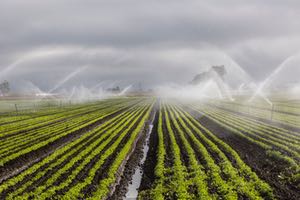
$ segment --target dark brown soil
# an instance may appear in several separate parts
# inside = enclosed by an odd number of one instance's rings
[[[142,118],[142,116],[146,114],[147,110],[145,110],[143,114],[131,128],[127,134],[122,140],[115,151],[106,159],[104,163],[101,167],[102,168],[98,169],[93,179],[92,184],[89,185],[82,190],[82,192],[84,195],[84,199],[88,197],[95,192],[100,181],[101,180],[106,178],[107,176],[108,171],[107,170],[113,162],[118,153],[120,152],[123,147],[127,142],[131,134],[135,129],[140,122]],[[82,180],[86,177],[82,177],[82,179],[80,180]],[[110,147],[110,145],[107,146]],[[119,173],[122,174],[122,172]]]
[[[176,143],[177,143],[180,150],[180,155],[181,153],[180,157],[181,161],[185,166],[188,170],[189,166],[189,156],[184,145],[182,140],[179,135],[180,134],[176,128],[174,124],[173,118],[171,118],[170,114],[170,110],[168,109],[167,113],[168,113],[170,120],[170,124],[175,137]],[[179,124],[178,120],[177,123]]]
[[[149,119],[147,123],[146,124],[145,129],[142,131],[141,136],[137,142],[136,148],[135,149],[133,153],[130,157],[125,166],[125,170],[124,170],[119,183],[116,187],[116,188],[112,196],[111,196],[107,199],[119,200],[123,200],[128,190],[128,187],[132,180],[132,176],[133,176],[138,166],[139,167],[143,167],[141,166],[140,166],[140,162],[143,156],[143,146],[146,142],[147,134],[149,130],[149,125],[153,123],[155,118],[157,109],[157,105],[155,105],[152,111]],[[149,149],[148,153],[151,150]],[[143,173],[145,173],[144,170]]]
[[[0,177],[3,177],[16,171],[21,172],[21,171],[17,169],[21,169],[24,166],[29,166],[39,161],[53,152],[57,149],[69,142],[70,142],[76,139],[85,133],[93,129],[106,121],[128,109],[128,107],[125,108],[120,110],[106,117],[80,129],[60,138],[36,150],[34,150],[17,158],[6,163],[2,166],[0,168]]]
[[[42,177],[36,181],[25,190],[25,192],[29,192],[31,191],[37,186],[42,183],[46,180],[54,173],[68,162],[71,158],[75,156],[83,150],[94,141],[102,135],[101,133],[97,135],[99,136],[91,135],[89,136],[82,141],[66,151],[65,153],[59,156],[51,162],[48,163],[42,166],[35,172],[31,174],[26,176],[23,180],[17,183],[12,187],[10,187],[6,190],[1,193],[1,199],[3,196],[3,198],[9,193],[21,186],[41,171],[45,170],[48,166],[55,162],[67,153],[69,152],[78,146],[84,144],[84,145],[71,155],[67,157],[64,161],[54,168],[50,169],[52,170],[47,171],[46,175]],[[117,119],[114,123],[117,123],[123,119],[123,115],[121,118]],[[102,128],[105,128],[111,125],[107,123],[107,125]],[[97,144],[100,145],[100,144],[101,143]]]
[[[40,125],[34,126],[36,127],[30,128],[25,130],[17,131],[14,133],[13,133],[0,137],[0,141],[1,140],[17,135],[21,134],[23,135],[30,131],[49,126],[54,125],[58,123],[62,123],[65,122],[70,119],[87,114],[89,114],[95,112],[95,110],[89,110],[91,111],[83,112],[79,113],[74,115],[61,118],[60,119],[52,120],[48,123]],[[105,109],[109,108],[109,106],[105,106],[107,107],[103,107],[96,110],[96,112],[98,112]]]
[[[161,108],[162,116],[162,127],[164,143],[166,154],[164,162],[165,168],[171,168],[174,164],[174,157],[173,152],[171,147],[171,143],[170,134],[169,136],[168,131],[166,123],[165,108]]]
[[[155,116],[153,124],[153,128],[149,139],[149,148],[144,165],[143,166],[143,172],[141,184],[139,190],[140,191],[146,190],[152,188],[155,178],[155,173],[154,175],[155,168],[157,161],[157,157],[158,139],[158,135],[157,130],[158,130],[159,110],[160,109],[158,106]]]
[[[94,165],[100,158],[103,154],[111,145],[127,127],[124,127],[123,129],[119,131],[115,137],[107,144],[101,152],[97,155],[85,166],[83,170],[80,171],[70,185],[56,192],[56,194],[62,195],[63,194],[67,191],[73,186],[77,183],[83,180],[87,177],[87,175],[90,170]],[[74,169],[81,163],[83,158],[80,160],[71,167],[66,173],[59,177],[60,178],[56,181],[55,185],[58,185],[67,178],[72,171]],[[104,164],[108,162],[106,160]],[[108,160],[111,159],[112,155]],[[103,142],[103,141],[99,143],[99,144]]]
[[[284,170],[282,164],[266,155],[265,150],[258,146],[236,135],[229,130],[222,127],[222,126],[205,116],[197,119],[201,124],[207,128],[218,137],[231,146],[237,152],[247,165],[251,167],[255,171],[258,176],[270,184],[274,189],[275,196],[279,199],[288,199],[290,200],[295,199],[300,199],[300,195],[296,188],[290,184],[282,182],[278,177],[279,173]]]
[[[296,132],[300,132],[300,128],[298,128],[293,126],[287,125],[289,124],[282,123],[275,121],[270,120],[272,119],[266,119],[257,117],[250,114],[240,112],[231,110],[226,108],[214,105],[210,105],[210,106],[223,110],[227,112],[232,113],[243,116],[259,121],[260,121],[272,126],[286,129],[287,130]]]
[[[247,165],[251,167],[254,172],[273,187],[276,198],[280,199],[293,200],[300,199],[300,193],[294,185],[283,181],[279,178],[280,172],[284,171],[286,166],[268,155],[264,149],[257,145],[237,135],[217,122],[214,121],[209,117],[187,107],[183,107],[205,127],[235,150]],[[143,130],[138,137],[132,150],[123,164],[124,166],[117,174],[117,182],[112,187],[113,191],[107,198],[116,200],[123,199],[127,191],[128,186],[136,169],[139,165],[143,154],[143,145],[145,142],[150,121],[153,121],[153,128],[148,141],[149,147],[145,162],[142,167],[143,172],[141,184],[139,190],[141,192],[152,188],[155,181],[155,169],[157,161],[158,134],[157,132],[158,128],[159,108],[157,103],[153,110],[150,119]],[[0,167],[0,177],[13,172],[19,169],[23,166],[29,166],[47,156],[57,149],[69,142],[79,137],[97,126],[128,109],[127,107],[105,118],[55,141],[39,149],[24,155]],[[89,185],[81,191],[84,195],[85,199],[95,192],[100,181],[107,177],[107,170],[112,164],[116,156],[127,142],[131,133],[140,121],[141,116],[122,140],[114,152],[105,161],[94,177],[91,185]],[[174,162],[170,144],[170,137],[167,130],[165,115],[163,114],[163,121],[164,143],[167,153],[165,161],[165,167],[172,167]],[[73,185],[85,179],[89,171],[102,155],[98,154],[84,169],[76,178],[71,185],[57,192],[56,194],[63,194]],[[181,153],[181,159],[188,168],[189,159],[182,141],[177,132],[173,121],[171,119],[171,127],[174,132],[176,141],[178,143]],[[42,183],[57,170],[67,162],[73,156],[71,156],[62,163],[47,175],[38,180],[25,191],[31,191],[36,186]],[[185,133],[186,138],[195,152],[198,162],[204,166],[206,166],[201,154],[189,135]],[[189,127],[197,138],[206,148],[218,164],[219,160],[218,155],[213,152],[209,147],[193,130],[186,122],[188,129]],[[17,188],[30,179],[30,175],[22,181],[2,193],[0,199],[4,199],[6,194]],[[284,124],[280,124],[267,120],[259,120],[265,123],[279,127],[287,128],[288,130],[299,131],[299,130]],[[67,178],[72,169],[70,169],[67,173],[62,175],[58,181],[53,184],[56,185]],[[257,118],[250,115],[237,112],[228,111],[241,115],[258,120]],[[205,130],[194,123],[193,124],[198,128],[209,138]],[[95,138],[89,141],[90,137],[82,141],[89,145]],[[223,151],[228,158],[235,164],[235,160],[227,153]],[[216,188],[209,186],[211,194],[217,192]],[[111,142],[101,151],[104,152],[110,147]],[[40,170],[45,169],[48,165],[40,167]],[[81,151],[83,147],[74,153],[75,154]],[[181,129],[183,129],[178,120],[177,121]],[[195,193],[192,187],[190,192]],[[205,167],[204,171],[210,170]],[[72,168],[77,166],[76,162]],[[240,199],[245,199],[241,195]],[[124,129],[117,133],[120,134]]]

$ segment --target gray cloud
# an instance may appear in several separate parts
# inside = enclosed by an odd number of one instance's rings
[[[102,1],[90,0],[84,1],[52,0],[46,1],[30,0],[26,1],[2,0],[0,4],[0,71],[4,70],[13,63],[17,63],[10,71],[0,77],[9,79],[16,82],[21,79],[32,81],[45,88],[49,88],[67,74],[81,66],[88,65],[88,69],[68,83],[92,85],[104,80],[118,80],[126,82],[136,82],[141,81],[150,86],[165,82],[188,82],[194,74],[202,70],[210,64],[221,64],[222,59],[210,54],[215,51],[218,56],[222,52],[231,57],[256,79],[261,80],[285,59],[300,50],[300,2],[291,0],[285,1],[276,0],[268,1],[240,1],[236,0],[222,1],[156,1],[139,1],[135,0],[121,1]]]

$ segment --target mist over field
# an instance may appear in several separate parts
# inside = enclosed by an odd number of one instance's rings
[[[86,68],[56,89],[66,89],[70,90],[74,87],[85,87],[90,88],[102,82],[105,88],[119,86],[123,88],[132,84],[137,86],[140,82],[145,89],[154,89],[162,86],[174,84],[185,85],[197,74],[204,72],[213,65],[223,65],[231,72],[229,81],[234,82],[234,88],[238,87],[244,82],[235,78],[246,78],[235,71],[236,65],[247,73],[248,78],[257,83],[263,82],[278,66],[291,56],[295,56],[294,60],[286,65],[296,65],[283,70],[283,79],[299,73],[300,26],[299,17],[299,1],[249,1],[243,2],[232,0],[224,2],[216,1],[190,1],[186,3],[179,1],[152,1],[142,2],[133,0],[125,1],[67,1],[42,1],[31,0],[24,2],[9,0],[2,0],[0,4],[0,80],[8,80],[11,84],[11,88],[17,91],[24,90],[24,84],[32,83],[44,91],[49,91],[67,76],[80,68]]]
[[[0,200],[22,199],[27,200],[75,199],[100,200],[213,200],[300,200],[300,0],[211,0],[207,1],[195,0],[146,0],[0,0]]]

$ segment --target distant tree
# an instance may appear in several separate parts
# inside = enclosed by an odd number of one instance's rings
[[[111,92],[116,93],[120,92],[120,87],[118,86],[115,87],[106,89],[108,90],[107,91]]]
[[[213,73],[211,72],[215,72],[220,78],[224,80],[224,76],[225,76],[227,72],[225,66],[223,65],[219,65],[221,66],[212,66],[209,70],[196,75],[190,83],[190,84],[195,85],[199,84],[200,83],[208,80],[212,78],[213,78]]]
[[[215,71],[220,77],[220,78],[224,79],[224,75],[225,76],[227,72],[225,66],[223,65],[219,66],[212,66],[211,71]]]
[[[116,92],[119,92],[120,91],[120,87],[118,86],[114,88],[115,93]]]
[[[0,84],[0,93],[3,95],[7,95],[9,93],[10,89],[9,82],[6,80],[1,83]]]

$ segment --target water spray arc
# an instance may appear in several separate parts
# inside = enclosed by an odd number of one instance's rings
[[[41,58],[47,58],[51,56],[59,55],[71,52],[71,50],[62,48],[57,48],[59,49],[39,49],[31,51],[25,53],[19,58],[17,60],[10,64],[1,71],[0,72],[0,78],[4,78],[2,77],[8,74],[17,67],[29,61]]]
[[[260,84],[258,86],[254,93],[249,100],[249,102],[253,102],[253,101],[258,95],[260,96],[268,103],[272,106],[273,104],[266,96],[263,92],[264,89],[272,83],[276,77],[276,76],[280,74],[285,67],[286,67],[289,62],[299,55],[299,53],[292,55],[285,59],[270,75]]]
[[[132,86],[133,85],[130,85],[126,87],[117,95],[121,96],[127,94],[125,93],[129,91],[127,90],[130,90]]]
[[[77,69],[71,73],[69,74],[56,84],[53,88],[48,91],[48,93],[52,93],[53,92],[59,88],[68,81],[74,77],[88,68],[88,66],[85,66],[81,67]]]
[[[0,78],[2,78],[6,75],[13,69],[23,62],[24,60],[25,59],[22,59],[18,60],[11,64],[5,68],[0,72]]]
[[[98,83],[89,89],[92,91],[97,90],[100,86],[104,86],[103,85],[105,82],[106,81],[102,81]]]

